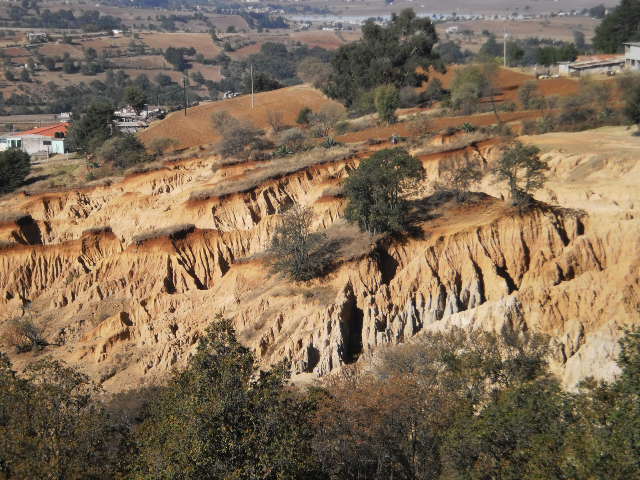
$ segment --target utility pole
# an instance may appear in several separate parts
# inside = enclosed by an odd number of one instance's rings
[[[252,63],[250,68],[251,84],[251,107],[253,110],[254,106],[254,86],[253,69],[253,65]]]
[[[187,116],[188,101],[187,86],[187,78],[186,75],[183,79],[184,93],[184,100],[185,104],[184,111],[184,115]]]
[[[507,67],[507,41],[508,35],[505,30],[503,40],[503,63],[504,67]]]

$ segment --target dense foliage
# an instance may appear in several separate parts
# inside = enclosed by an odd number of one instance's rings
[[[94,399],[97,389],[86,376],[61,363],[48,360],[39,360],[29,366],[21,376],[17,376],[5,355],[0,352],[0,478],[57,478],[61,479],[116,478],[114,473],[124,470],[124,466],[129,460],[124,456],[126,445],[126,430],[122,430],[109,418],[101,404]]]
[[[508,480],[571,479],[586,480],[599,479],[626,480],[640,476],[640,331],[629,331],[620,342],[619,377],[610,384],[587,379],[573,394],[563,390],[547,366],[549,339],[505,327],[498,333],[453,329],[447,332],[422,334],[416,341],[381,351],[377,361],[364,370],[355,365],[326,380],[322,388],[296,389],[288,384],[287,365],[281,364],[261,372],[252,352],[239,343],[231,323],[219,317],[199,340],[197,350],[185,369],[175,373],[164,387],[129,392],[125,397],[144,401],[135,411],[114,402],[107,410],[99,400],[97,388],[83,375],[59,362],[39,359],[18,376],[5,355],[0,354],[0,478],[44,478],[231,479],[416,480],[489,479]]]
[[[136,435],[139,454],[136,460],[134,479],[192,479],[196,480],[241,479],[299,479],[312,474],[315,468],[311,447],[313,432],[311,424],[313,401],[287,388],[288,370],[286,365],[279,365],[267,371],[259,371],[253,353],[238,342],[230,321],[219,319],[200,340],[196,353],[185,370],[175,375],[150,408],[148,418],[143,422]]]
[[[72,29],[81,29],[86,32],[91,32],[110,31],[114,29],[122,29],[123,25],[120,19],[109,15],[103,15],[96,10],[90,10],[84,11],[80,14],[75,14],[73,10],[67,10],[63,9],[52,11],[49,9],[40,9],[37,2],[22,1],[20,5],[12,5],[8,6],[7,19],[0,22],[0,26],[39,28]]]
[[[124,169],[145,161],[147,158],[144,145],[138,140],[136,136],[129,134],[120,134],[112,137],[105,141],[96,152],[98,158],[101,162],[109,164],[119,169]]]
[[[380,85],[392,84],[399,88],[406,86],[420,86],[423,81],[427,79],[426,73],[432,65],[441,69],[442,64],[433,49],[438,39],[434,27],[429,18],[418,18],[412,10],[408,9],[397,15],[393,13],[390,23],[386,26],[379,26],[372,20],[367,21],[362,28],[362,39],[342,46],[338,49],[332,61],[333,71],[324,90],[330,96],[343,102],[348,106],[352,106],[360,95]]]
[[[636,41],[640,40],[640,32],[637,27],[640,23],[640,0],[621,0],[620,4],[614,9],[609,12],[596,29],[593,44],[596,50],[607,53],[614,53],[622,51],[624,42]]]
[[[21,185],[30,172],[31,166],[30,156],[26,153],[18,149],[8,149],[0,153],[0,194],[11,192]]]
[[[545,161],[541,160],[539,155],[540,151],[535,145],[526,145],[518,141],[515,141],[505,149],[498,162],[495,171],[496,178],[500,181],[505,181],[508,185],[511,198],[514,205],[525,206],[531,202],[533,193],[544,185],[546,178],[545,171],[549,169]]]
[[[112,123],[114,110],[113,106],[107,102],[98,102],[90,104],[82,115],[74,119],[69,130],[68,138],[72,148],[84,153],[94,153],[113,133],[113,127]]]
[[[345,193],[349,202],[346,209],[346,216],[349,221],[357,223],[363,231],[372,233],[399,232],[405,229],[407,225],[407,214],[409,205],[404,196],[412,181],[420,179],[423,174],[423,169],[419,160],[409,154],[402,148],[380,150],[362,161],[356,170],[351,171],[344,185]]]

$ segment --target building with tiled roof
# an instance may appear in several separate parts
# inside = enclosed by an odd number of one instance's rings
[[[0,151],[12,148],[17,148],[22,150],[31,155],[48,155],[65,153],[66,149],[65,142],[69,126],[68,122],[42,127],[21,132],[17,132],[0,139]]]

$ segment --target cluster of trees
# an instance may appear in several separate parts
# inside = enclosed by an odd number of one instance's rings
[[[342,187],[347,201],[345,216],[348,221],[357,224],[361,231],[374,235],[403,233],[411,230],[411,203],[406,199],[424,177],[424,170],[420,161],[401,148],[380,150],[362,161],[358,167],[350,172]],[[330,254],[335,248],[329,244],[323,234],[311,231],[312,211],[295,205],[283,218],[273,237],[269,252],[274,259],[272,263],[273,271],[284,275],[294,281],[305,281],[321,276],[331,268]],[[543,186],[546,180],[547,163],[541,159],[537,147],[514,141],[505,147],[492,173],[496,181],[507,185],[511,204],[521,210],[527,209],[535,204],[533,194]],[[453,194],[457,200],[463,202],[468,199],[470,187],[480,181],[484,175],[478,165],[467,162],[440,172],[442,180],[435,185],[436,190]]]
[[[506,48],[507,63],[511,66],[521,66],[540,65],[549,66],[561,61],[572,61],[576,59],[581,50],[583,51],[587,48],[584,42],[584,35],[580,32],[575,32],[575,37],[582,40],[579,47],[574,43],[556,40],[532,38],[507,40]],[[494,35],[490,35],[479,51],[479,57],[485,59],[498,57],[502,59],[504,55],[504,43],[498,43]]]
[[[322,84],[328,78],[330,67],[328,63],[332,53],[319,47],[311,48],[305,45],[289,48],[281,43],[267,42],[261,46],[260,52],[251,55],[245,60],[231,60],[227,55],[221,55],[216,61],[222,68],[223,79],[218,82],[207,81],[203,82],[213,95],[218,92],[231,91],[237,91],[240,84],[242,93],[249,93],[251,89],[250,70],[253,66],[253,82],[254,92],[267,91],[299,83],[303,81],[318,85]]]
[[[596,29],[593,39],[593,46],[598,51],[608,53],[614,53],[623,51],[623,42],[636,41],[640,40],[640,33],[637,27],[640,20],[640,3],[636,0],[621,0],[620,4],[606,15]]]
[[[367,21],[362,28],[362,39],[339,47],[332,60],[333,70],[324,89],[325,93],[351,107],[358,102],[359,97],[370,95],[372,90],[381,85],[391,84],[399,89],[406,86],[418,87],[427,77],[426,72],[432,67],[443,69],[442,63],[434,50],[437,38],[434,26],[428,18],[418,18],[413,10],[407,8],[398,15],[393,14],[388,26],[379,26],[372,20]]]
[[[172,65],[176,70],[181,71],[185,70],[190,66],[185,56],[192,56],[196,54],[196,50],[192,47],[188,48],[180,48],[168,47],[163,54],[166,61]]]
[[[128,87],[135,87],[143,91],[150,101],[159,101],[162,105],[175,106],[184,105],[184,94],[183,85],[174,82],[170,76],[163,74],[159,74],[151,80],[147,75],[141,74],[133,78],[121,70],[107,70],[104,80],[94,80],[88,83],[83,82],[62,87],[52,82],[45,83],[42,89],[33,90],[29,95],[16,94],[4,99],[0,96],[0,109],[15,114],[40,113],[73,111],[80,112],[89,105],[97,101],[108,101],[118,105],[126,103],[125,97]],[[188,85],[188,96],[191,101],[198,101],[202,99],[198,92]]]
[[[545,133],[551,131],[575,131],[599,127],[606,125],[617,125],[629,123],[640,124],[640,118],[636,113],[640,107],[640,78],[635,74],[623,74],[618,77],[616,83],[593,81],[589,79],[581,79],[579,91],[575,94],[560,98],[543,96],[534,83],[527,83],[520,87],[519,98],[523,108],[538,109],[543,111],[542,117],[536,121],[528,121],[523,123],[525,133],[532,134]],[[619,103],[612,100],[617,97],[624,100]]]
[[[5,26],[36,28],[73,29],[81,29],[86,32],[97,32],[104,31],[109,32],[115,29],[122,29],[123,25],[120,19],[109,15],[103,15],[96,10],[87,10],[78,15],[74,14],[73,10],[67,10],[63,9],[54,11],[47,9],[41,10],[35,2],[32,6],[28,1],[26,7],[23,1],[23,5],[10,5],[8,8],[8,20],[0,23],[0,25]]]
[[[421,336],[417,342],[385,350],[371,368],[364,370],[352,367],[318,387],[299,389],[288,385],[288,367],[285,363],[261,371],[252,352],[240,344],[230,321],[218,317],[199,340],[197,350],[185,369],[174,374],[165,386],[131,392],[107,405],[98,400],[97,389],[87,377],[61,363],[45,359],[35,362],[21,374],[15,374],[7,357],[0,353],[0,475],[4,478],[55,478],[218,479],[223,478],[349,480],[366,479],[478,479],[603,478],[624,480],[640,476],[640,450],[637,436],[640,429],[640,332],[630,332],[620,341],[619,377],[610,383],[587,380],[574,394],[563,390],[547,369],[548,339],[506,328],[499,334],[458,330]],[[142,404],[134,412],[120,407],[134,397]]]

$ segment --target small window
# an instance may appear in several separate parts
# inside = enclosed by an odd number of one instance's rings
[[[49,146],[53,143],[49,140],[44,140],[43,143],[44,146]]]

